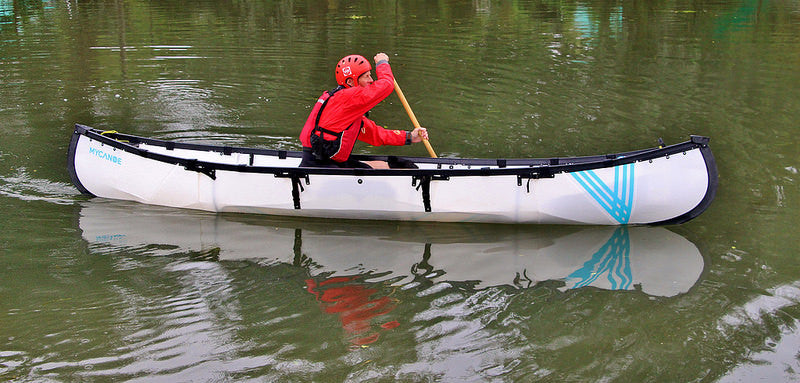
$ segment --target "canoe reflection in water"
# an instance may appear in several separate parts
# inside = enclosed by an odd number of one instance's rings
[[[461,287],[477,289],[495,286],[530,287],[545,281],[555,281],[560,290],[589,287],[612,290],[638,290],[648,295],[668,297],[687,292],[699,279],[704,267],[703,258],[695,245],[683,237],[662,227],[589,227],[383,222],[315,220],[249,215],[224,215],[136,204],[131,202],[95,199],[83,203],[78,223],[91,251],[103,253],[120,251],[149,255],[177,255],[195,252],[210,254],[217,260],[246,260],[268,265],[283,263],[306,269],[305,287],[316,299],[324,312],[337,316],[352,347],[362,346],[376,341],[381,332],[401,325],[391,314],[399,302],[390,289],[410,289],[439,282],[456,283]]]
[[[703,258],[696,246],[683,237],[662,227],[585,227],[347,221],[309,220],[265,216],[223,215],[142,205],[123,201],[96,199],[84,203],[80,213],[80,227],[91,248],[100,251],[104,248],[142,250],[151,255],[174,254],[192,251],[213,251],[220,260],[254,260],[260,263],[280,262],[307,267],[311,276],[338,277],[368,276],[368,282],[390,281],[394,285],[409,287],[421,276],[437,282],[468,282],[474,289],[505,285],[526,288],[543,281],[563,281],[562,290],[589,286],[612,290],[639,290],[648,295],[669,297],[687,292],[698,280],[704,268]],[[315,278],[312,287],[320,288],[323,281]]]
[[[338,316],[351,344],[357,346],[375,342],[380,332],[401,325],[390,316],[398,303],[397,299],[376,286],[383,284],[405,289],[413,288],[422,281],[454,283],[476,289],[495,286],[530,287],[545,281],[557,281],[563,290],[590,286],[610,290],[638,290],[648,295],[668,297],[687,292],[699,279],[704,267],[703,258],[695,245],[683,237],[662,227],[587,227],[420,223],[312,220],[250,215],[224,215],[136,204],[131,202],[94,199],[83,203],[79,223],[84,238],[95,252],[124,251],[149,255],[176,255],[194,252],[213,254],[219,260],[251,260],[260,264],[286,263],[307,269],[306,289],[316,297],[324,312]]]

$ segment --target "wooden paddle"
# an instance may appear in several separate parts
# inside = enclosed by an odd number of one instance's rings
[[[415,129],[416,128],[420,128],[420,124],[416,118],[396,80],[395,79],[394,84],[395,90],[409,117]],[[422,141],[426,148],[429,154],[433,158],[438,158],[432,147],[427,139],[423,138]]]

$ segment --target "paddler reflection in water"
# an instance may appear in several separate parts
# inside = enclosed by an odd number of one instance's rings
[[[380,330],[373,328],[373,320],[384,317],[394,309],[399,301],[395,298],[381,295],[377,289],[369,287],[362,281],[360,276],[343,276],[318,280],[312,277],[306,280],[308,292],[314,294],[326,313],[338,315],[342,326],[349,336],[349,341],[353,346],[362,347],[377,341],[382,330],[389,330],[397,327],[401,324],[395,320],[390,320],[380,324]]]
[[[421,142],[423,138],[428,139],[427,129],[420,127],[411,131],[391,130],[379,126],[366,116],[369,110],[391,94],[394,88],[394,79],[386,53],[378,53],[374,58],[376,65],[377,80],[373,80],[369,61],[361,55],[350,55],[343,58],[338,62],[335,71],[336,82],[340,85],[333,90],[324,92],[312,109],[301,133],[300,138],[303,148],[303,157],[300,166],[311,167],[328,167],[361,168],[384,167],[377,163],[369,164],[349,158],[357,139],[374,146],[389,145],[398,146]],[[388,167],[416,167],[411,163],[390,158]]]

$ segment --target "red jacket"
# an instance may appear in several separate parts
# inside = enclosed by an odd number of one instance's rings
[[[337,137],[331,134],[314,131],[318,113],[325,100],[329,98],[321,116],[319,120],[319,127],[330,132],[341,133],[341,138],[337,152],[331,156],[332,161],[341,162],[347,161],[357,140],[376,146],[387,145],[404,145],[406,141],[406,132],[399,130],[388,130],[381,127],[363,115],[391,94],[394,89],[394,79],[389,63],[382,62],[376,66],[377,80],[365,87],[357,86],[337,91],[334,95],[329,97],[327,92],[322,95],[313,108],[299,137],[304,148],[311,148],[311,133],[321,135],[327,141],[334,141]]]

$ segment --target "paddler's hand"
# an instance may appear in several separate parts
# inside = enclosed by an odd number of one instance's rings
[[[389,58],[387,54],[383,53],[379,53],[374,56],[374,61],[376,65],[377,66],[381,61],[385,61],[388,62],[389,60]]]
[[[421,127],[414,129],[411,133],[411,141],[414,143],[418,143],[422,141],[423,139],[428,140],[429,140],[428,132],[427,132],[426,128],[422,127]]]

